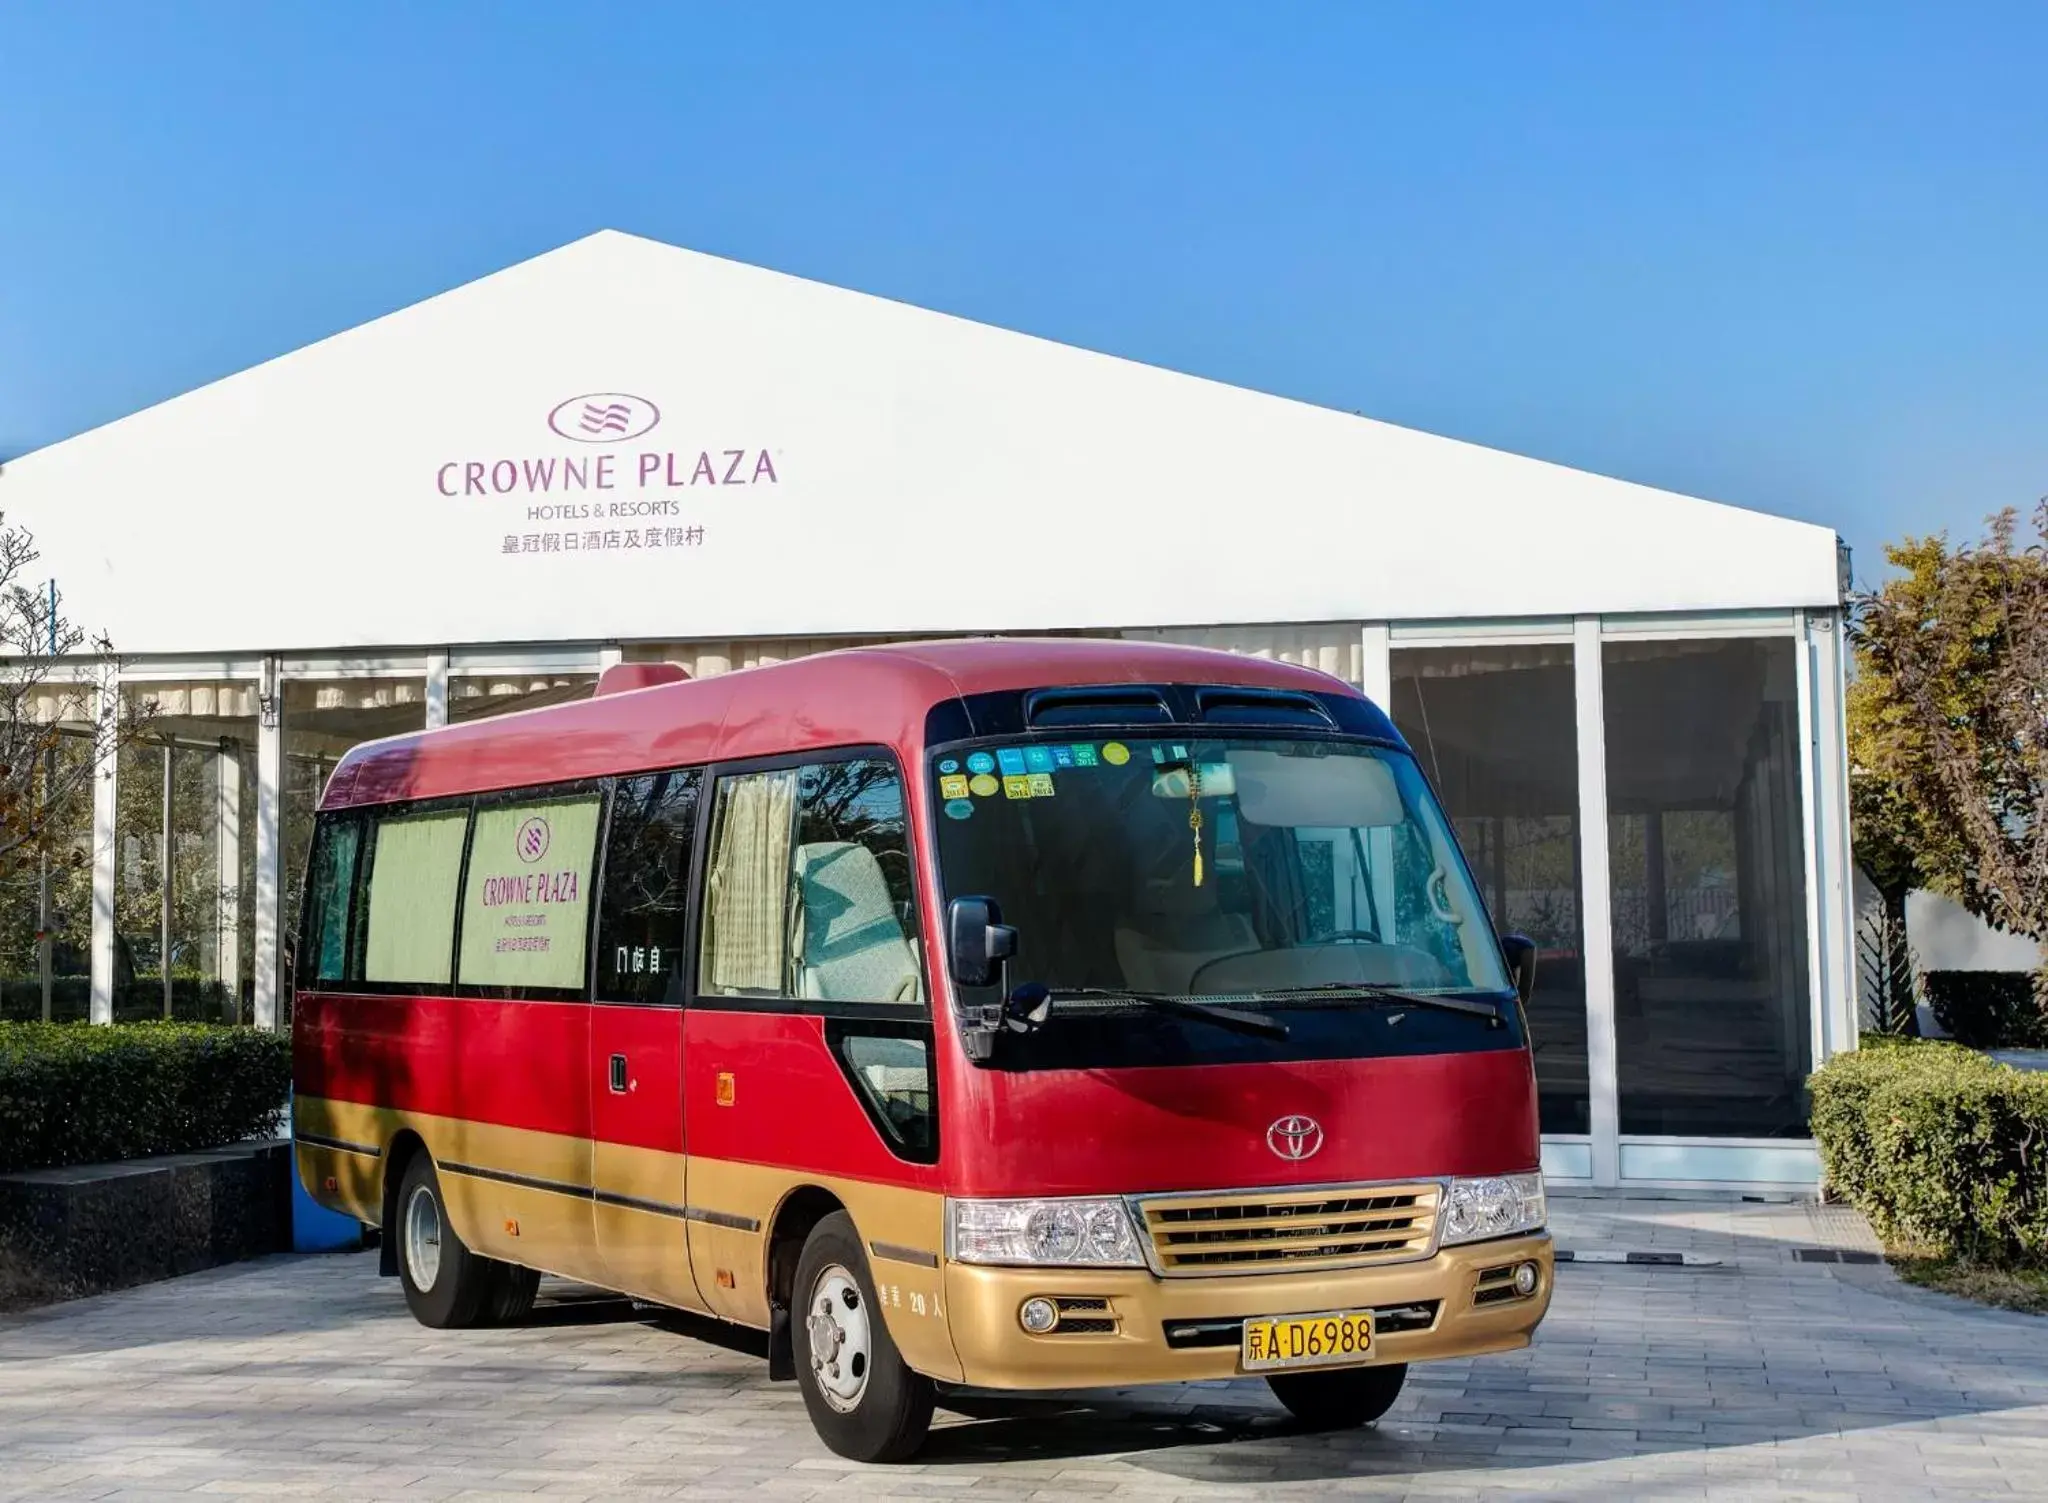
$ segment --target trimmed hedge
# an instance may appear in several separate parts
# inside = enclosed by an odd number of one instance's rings
[[[228,990],[219,983],[178,976],[173,981],[173,1020],[184,1022],[222,1023],[248,1019],[252,1006],[245,995],[238,1010]],[[162,989],[160,979],[120,982],[114,988],[113,1011],[116,1022],[136,1022],[162,1019]],[[39,977],[0,977],[0,1021],[40,1021],[42,991]],[[58,976],[52,985],[52,1017],[54,1021],[86,1021],[90,1014],[91,981],[86,976]]]
[[[1943,1030],[1957,1042],[1978,1049],[2028,1047],[2048,1047],[2048,1020],[2033,997],[2031,972],[1937,971],[1926,973],[1923,979],[1930,1005]]]
[[[107,1026],[0,1022],[0,1172],[187,1152],[241,1141],[271,1131],[286,1100],[292,1075],[289,1038],[252,1029],[158,1022]]]
[[[1863,1211],[1886,1243],[1914,1243],[1945,1256],[1992,1264],[2048,1265],[2048,1073],[2015,1070],[1958,1045],[1928,1042],[1860,1050],[1834,1058],[1812,1077],[1812,1125],[1828,1184]]]

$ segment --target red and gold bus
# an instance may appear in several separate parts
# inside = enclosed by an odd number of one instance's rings
[[[1122,642],[990,640],[856,649],[694,682],[663,664],[611,669],[590,700],[366,744],[344,758],[322,797],[295,955],[296,1163],[314,1197],[371,1225],[417,1319],[437,1328],[519,1319],[544,1272],[768,1332],[769,1378],[795,1380],[825,1444],[858,1460],[900,1459],[918,1449],[943,1386],[1034,1391],[1259,1375],[1304,1422],[1327,1428],[1376,1420],[1396,1398],[1408,1363],[1523,1347],[1548,1306],[1552,1279],[1525,1017],[1530,946],[1497,936],[1426,779],[1388,719],[1353,687],[1309,670],[1194,649]]]

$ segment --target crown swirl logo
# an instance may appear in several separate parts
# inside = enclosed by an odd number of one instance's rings
[[[548,427],[559,436],[580,443],[604,444],[615,443],[638,437],[652,430],[660,420],[660,410],[650,401],[627,393],[599,392],[578,395],[558,403],[548,414]]]
[[[586,433],[594,435],[605,433],[623,434],[629,425],[633,411],[627,404],[617,403],[601,406],[594,403],[586,403],[577,426]]]

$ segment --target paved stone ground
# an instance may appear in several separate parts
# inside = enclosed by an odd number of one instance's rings
[[[1401,1403],[1379,1427],[1332,1437],[1299,1434],[1256,1382],[1030,1401],[961,1400],[916,1466],[865,1470],[834,1459],[812,1438],[795,1388],[769,1384],[751,1338],[552,1285],[532,1325],[513,1330],[439,1334],[416,1327],[370,1255],[274,1259],[0,1320],[0,1497],[180,1497],[214,1493],[375,1497],[861,1496],[1092,1499],[1325,1497],[1653,1499],[2048,1497],[2048,1320],[1987,1312],[1898,1284],[1884,1268],[1794,1262],[1793,1246],[1864,1246],[1869,1235],[1851,1215],[1796,1204],[1558,1199],[1553,1208],[1562,1246],[1687,1250],[1723,1260],[1712,1268],[1585,1266],[1562,1269],[1554,1310],[1531,1352],[1415,1369]]]
[[[1749,1200],[1721,1195],[1660,1198],[1565,1193],[1550,1197],[1552,1227],[1560,1250],[1680,1253],[1743,1269],[1774,1270],[1800,1265],[1799,1250],[1824,1250],[1878,1257],[1882,1247],[1859,1214],[1846,1206],[1801,1199]]]

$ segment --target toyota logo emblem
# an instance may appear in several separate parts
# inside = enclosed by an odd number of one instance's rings
[[[1322,1147],[1324,1139],[1323,1129],[1315,1119],[1304,1115],[1289,1115],[1276,1120],[1267,1130],[1266,1141],[1272,1152],[1283,1160],[1300,1161],[1314,1156]]]

